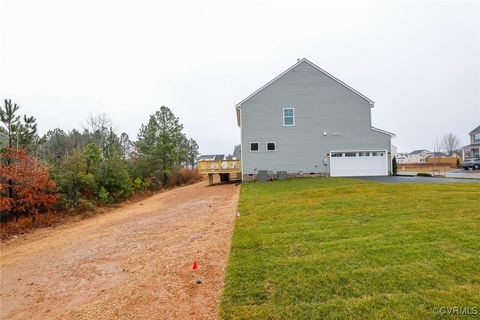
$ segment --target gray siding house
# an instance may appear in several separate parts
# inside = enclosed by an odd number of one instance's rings
[[[391,170],[391,140],[394,134],[371,126],[371,112],[374,102],[306,59],[301,59],[293,66],[236,105],[237,122],[241,130],[241,147],[242,175],[244,180],[252,180],[260,170],[266,170],[274,174],[279,171],[286,171],[290,175],[320,175],[343,176],[388,175]]]

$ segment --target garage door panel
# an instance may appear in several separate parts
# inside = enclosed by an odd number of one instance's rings
[[[341,154],[341,157],[330,156],[330,174],[335,177],[350,176],[379,176],[388,175],[387,160],[387,152],[383,151],[360,151],[364,156],[359,156],[359,151],[349,151],[345,152],[331,152],[331,154]],[[347,158],[346,154],[356,154]],[[374,152],[378,155],[373,156]],[[365,155],[369,153],[369,157]]]

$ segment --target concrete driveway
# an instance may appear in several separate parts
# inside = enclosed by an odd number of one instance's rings
[[[355,177],[355,179],[360,179],[379,182],[386,183],[480,183],[480,180],[476,179],[459,179],[451,178],[429,177],[407,176],[366,176],[364,177]]]
[[[460,169],[462,170],[457,170],[449,171],[446,173],[446,177],[449,178],[463,178],[480,179],[480,170],[474,170],[468,171],[470,170],[466,170]]]

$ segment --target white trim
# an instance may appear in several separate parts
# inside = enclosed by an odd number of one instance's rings
[[[372,126],[371,125],[371,130],[375,131],[388,135],[392,137],[396,137],[397,136],[393,133],[380,129],[376,128]]]
[[[295,108],[293,107],[284,107],[282,110],[282,120],[283,126],[287,127],[294,126],[295,126]],[[293,124],[289,125],[285,124],[285,110],[288,109],[292,109],[293,111]]]
[[[385,161],[386,167],[386,174],[388,177],[390,170],[389,172],[388,159],[389,159],[388,150],[383,149],[365,149],[361,150],[357,149],[351,149],[349,150],[332,150],[328,152],[328,165],[329,175],[331,175],[331,154],[333,153],[337,153],[356,152],[354,153],[363,152],[371,152],[369,153],[378,152],[384,152]],[[372,155],[369,157],[373,157]],[[346,158],[344,157],[342,156],[342,158]],[[359,157],[362,158],[364,157]]]
[[[253,142],[249,142],[249,151],[252,152],[259,152],[260,150],[260,143],[255,141],[251,141]],[[256,143],[258,146],[258,150],[253,150],[251,149],[251,145],[252,143]]]
[[[370,99],[356,90],[346,84],[332,75],[327,72],[311,62],[305,58],[303,58],[296,63],[285,71],[263,86],[248,96],[236,105],[236,107],[241,108],[241,105],[257,94],[261,91],[269,86],[287,73],[292,70],[303,62],[307,63],[316,69],[332,79],[345,87],[365,100],[370,103],[372,108],[374,104],[374,101]]]
[[[240,128],[241,126],[241,108],[237,107],[236,108],[236,112],[237,124]]]
[[[388,154],[387,150],[383,149],[346,149],[342,150],[333,150],[328,153],[331,154],[333,152],[339,152],[343,153],[348,152],[387,152]]]
[[[244,169],[244,164],[243,157],[244,157],[243,152],[243,137],[242,122],[240,121],[239,123],[240,127],[240,149],[240,156],[241,174],[241,180],[243,183]],[[241,114],[242,110],[240,108],[236,109],[239,111],[240,119],[241,120]],[[237,117],[237,122],[238,120],[238,115]]]
[[[265,145],[267,153],[268,152],[276,152],[277,150],[276,146],[276,142],[274,141],[266,141]],[[273,143],[275,147],[275,149],[273,150],[268,150],[268,145],[269,143]]]

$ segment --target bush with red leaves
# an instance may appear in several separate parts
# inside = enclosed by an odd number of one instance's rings
[[[20,215],[28,215],[32,217],[33,224],[39,212],[43,210],[48,210],[52,208],[58,199],[58,195],[54,194],[56,187],[55,182],[50,179],[48,168],[35,158],[31,157],[22,149],[6,148],[0,154],[0,212],[5,212],[11,215],[14,214],[17,220]]]

